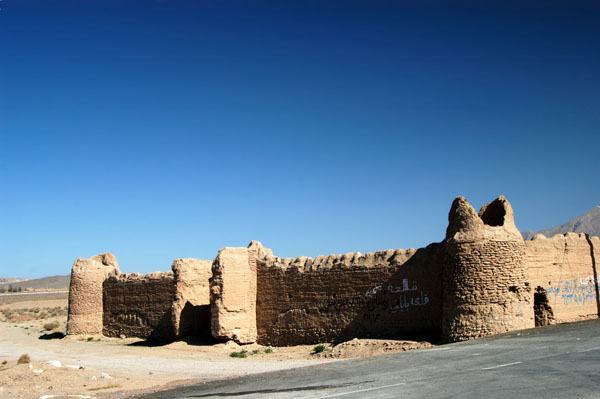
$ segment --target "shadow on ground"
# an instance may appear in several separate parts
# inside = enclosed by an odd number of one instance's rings
[[[46,333],[39,336],[39,339],[45,340],[60,339],[64,338],[66,335],[65,333],[61,332],[55,332],[51,333]]]

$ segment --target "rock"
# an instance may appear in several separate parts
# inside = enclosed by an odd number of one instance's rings
[[[233,340],[229,340],[224,344],[227,349],[236,350],[240,348],[241,346],[234,341]]]
[[[99,378],[106,379],[112,379],[112,378],[109,374],[105,373],[100,373],[99,376]]]
[[[45,364],[53,366],[59,368],[62,366],[61,362],[57,360],[54,360],[50,361],[42,362],[42,364]]]
[[[28,354],[24,354],[20,356],[17,362],[17,364],[23,364],[30,363],[31,361],[31,359],[29,355]]]

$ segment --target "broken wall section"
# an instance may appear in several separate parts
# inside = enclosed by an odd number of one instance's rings
[[[597,262],[600,257],[600,237],[587,237],[583,234],[568,233],[548,238],[540,234],[536,235],[533,239],[525,242],[525,254],[524,261],[527,269],[528,279],[540,298],[545,294],[547,302],[544,307],[549,309],[540,308],[540,310],[551,311],[551,319],[546,314],[546,323],[555,323],[570,322],[595,318],[599,316],[597,268]]]
[[[232,339],[241,344],[256,342],[257,337],[256,322],[256,307],[257,285],[256,262],[257,252],[255,248],[237,248],[227,247],[220,250],[212,265],[211,298],[211,330],[214,338],[228,340]]]
[[[174,334],[175,338],[181,338],[187,336],[210,336],[211,331],[210,324],[210,285],[209,281],[212,275],[212,261],[188,258],[184,259],[176,259],[172,265],[172,270],[174,274],[175,286],[175,296],[171,311]]]
[[[143,275],[137,273],[113,275],[108,277],[103,283],[103,302],[104,312],[102,333],[106,336],[113,337],[125,336],[164,341],[173,340],[174,332],[172,316],[172,308],[175,298],[175,283],[172,270],[167,272],[159,272]]]
[[[270,250],[262,248],[261,243],[253,242],[250,246],[257,248],[257,284],[256,321],[258,342],[264,345],[284,346],[322,342],[339,342],[356,337],[389,338],[438,338],[440,333],[441,307],[441,254],[439,244],[433,244],[422,250],[390,250],[365,254],[355,253],[317,257],[281,258],[273,256]]]

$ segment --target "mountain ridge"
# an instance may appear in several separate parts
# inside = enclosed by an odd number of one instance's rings
[[[600,204],[586,213],[568,221],[562,225],[551,228],[543,229],[537,232],[529,231],[522,231],[523,239],[528,240],[532,238],[537,234],[542,234],[547,237],[551,237],[557,234],[564,234],[569,232],[582,233],[588,234],[592,236],[600,236]]]
[[[0,283],[0,288],[8,289],[9,287],[18,288],[25,290],[28,288],[35,290],[52,289],[50,290],[61,289],[68,289],[70,282],[70,275],[58,275],[56,276],[51,276],[42,278],[23,281],[11,283],[8,282],[4,283]]]

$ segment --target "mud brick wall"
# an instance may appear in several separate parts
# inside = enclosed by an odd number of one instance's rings
[[[256,317],[258,340],[260,344],[281,346],[325,342],[339,342],[356,337],[416,338],[439,337],[441,313],[441,290],[440,281],[441,259],[440,244],[433,244],[426,248],[418,250],[390,250],[365,254],[355,253],[318,257],[280,258],[270,255],[257,259],[257,284]]]
[[[111,337],[118,337],[122,335],[129,337],[136,337],[161,341],[173,339],[174,335],[174,329],[171,312],[172,307],[175,297],[175,287],[173,273],[172,271],[162,273],[158,272],[145,275],[134,273],[108,277],[103,284],[103,302],[104,306],[103,335]]]
[[[534,289],[538,291],[538,300],[543,300],[545,295],[549,312],[547,324],[576,321],[598,317],[600,311],[597,297],[598,285],[596,270],[600,247],[600,237],[587,237],[583,234],[568,233],[564,235],[557,235],[551,238],[547,238],[542,235],[536,235],[533,240],[525,241],[525,263],[527,270],[528,278]]]

